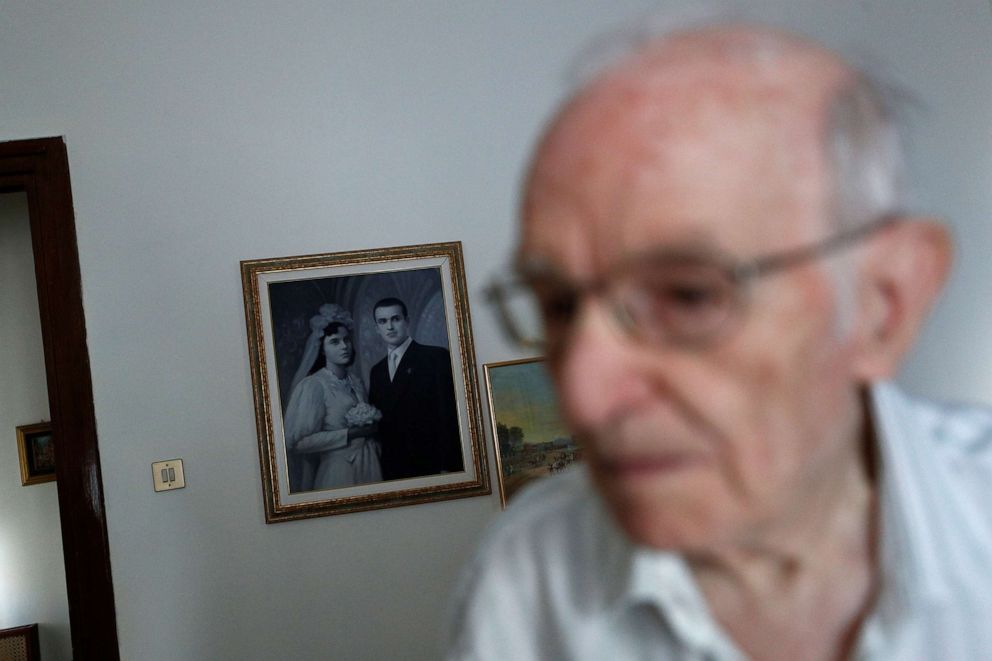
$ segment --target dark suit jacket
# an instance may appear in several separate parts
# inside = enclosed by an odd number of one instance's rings
[[[410,344],[398,366],[394,380],[390,382],[387,363],[388,356],[374,365],[370,373],[369,402],[382,411],[378,435],[382,447],[381,462],[383,479],[388,480],[431,475],[446,471],[452,472],[464,470],[453,379],[449,352],[444,348],[419,344],[415,341]]]

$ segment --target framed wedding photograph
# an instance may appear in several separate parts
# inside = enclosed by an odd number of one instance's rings
[[[16,427],[17,441],[22,486],[54,481],[56,477],[55,450],[51,422],[42,422],[35,424]]]
[[[524,486],[535,479],[560,472],[581,459],[582,449],[562,422],[553,388],[541,358],[485,363],[484,368],[497,461],[500,496],[503,507]]]
[[[490,489],[461,244],[453,242],[314,255],[241,261],[241,268],[266,523],[276,522],[490,494]]]

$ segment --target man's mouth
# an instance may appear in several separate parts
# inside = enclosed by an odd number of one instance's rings
[[[643,476],[655,475],[661,473],[670,473],[690,467],[699,463],[699,459],[687,453],[667,453],[656,455],[616,459],[603,460],[602,464],[608,473],[621,477],[635,478]]]
[[[614,444],[605,448],[599,447],[599,451],[593,450],[590,459],[596,463],[603,474],[623,481],[646,479],[677,475],[685,471],[702,467],[709,460],[704,452],[688,443],[678,443],[674,439],[662,446],[658,442],[644,443],[637,443],[635,447],[621,448]]]

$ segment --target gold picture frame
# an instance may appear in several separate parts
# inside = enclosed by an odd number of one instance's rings
[[[241,268],[265,517],[270,523],[491,494],[487,464],[461,243],[450,242],[313,255],[241,261]],[[387,351],[398,338],[400,324],[410,333],[397,366],[386,364]],[[344,354],[328,354],[333,343],[351,346]]]
[[[505,508],[509,500],[528,483],[545,475],[556,473],[581,460],[582,454],[581,444],[576,441],[561,420],[552,384],[544,370],[544,358],[529,358],[484,364],[484,368],[501,504]]]
[[[56,480],[56,460],[53,434],[50,422],[42,422],[34,424],[16,427],[17,443],[22,486],[32,485]]]

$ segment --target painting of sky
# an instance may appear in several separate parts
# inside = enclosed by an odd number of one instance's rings
[[[509,427],[519,426],[523,431],[525,443],[541,443],[571,436],[561,421],[553,388],[544,367],[543,360],[504,366],[491,370],[489,375],[492,399],[497,421]]]

